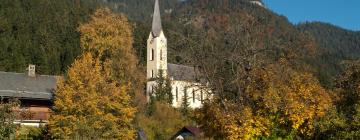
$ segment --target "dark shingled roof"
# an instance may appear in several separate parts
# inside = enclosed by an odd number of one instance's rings
[[[154,38],[159,37],[162,30],[161,18],[159,5],[159,1],[157,0],[155,2],[154,11],[152,25],[152,34]]]
[[[22,73],[20,73],[0,72],[0,97],[13,97],[27,99],[49,100],[53,98],[53,92],[56,86],[56,76],[52,76],[38,75],[35,77],[30,77],[26,74]]]
[[[174,64],[168,63],[167,66],[168,76],[174,80],[185,81],[194,81],[196,80],[196,76],[195,69],[194,67],[187,66]]]
[[[202,133],[201,129],[197,128],[199,127],[190,126],[186,126],[184,127],[175,134],[171,139],[175,139],[176,137],[180,135],[185,136],[192,136],[196,138],[199,137],[201,137]]]

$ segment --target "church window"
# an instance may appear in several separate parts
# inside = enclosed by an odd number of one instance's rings
[[[149,60],[154,60],[154,49],[151,49],[151,59]]]
[[[154,78],[154,71],[152,69],[151,73],[151,77]]]
[[[162,52],[162,48],[160,51],[160,60],[163,60]]]
[[[176,87],[176,101],[178,101],[178,87]]]
[[[200,95],[201,93],[200,98],[201,102],[203,102],[203,91],[201,89],[201,91]]]
[[[195,102],[195,92],[194,88],[192,92],[193,102]]]

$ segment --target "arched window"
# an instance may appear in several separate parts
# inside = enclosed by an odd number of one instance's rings
[[[195,90],[193,88],[192,94],[193,100],[193,104],[195,101]]]
[[[176,101],[178,101],[178,87],[176,87]]]
[[[151,77],[154,78],[154,70],[151,70]]]
[[[162,51],[162,49],[160,49],[160,60],[163,60]]]
[[[151,58],[150,59],[151,61],[154,60],[154,49],[151,49]]]

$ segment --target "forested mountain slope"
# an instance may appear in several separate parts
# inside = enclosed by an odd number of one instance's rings
[[[87,18],[90,11],[90,3],[81,5],[72,0],[33,0],[29,1],[17,0],[2,0],[0,3],[0,71],[25,72],[27,64],[35,64],[37,67],[37,72],[41,74],[60,74],[66,70],[68,65],[70,65],[80,52],[79,43],[79,35],[77,31],[79,24]]]
[[[191,41],[205,40],[219,46],[249,46],[256,50],[267,51],[256,56],[258,60],[277,61],[284,59],[288,60],[288,64],[301,69],[314,72],[324,84],[329,84],[332,77],[336,75],[342,70],[340,63],[344,60],[349,60],[359,58],[359,39],[360,33],[344,30],[327,24],[317,23],[308,23],[295,26],[288,22],[287,17],[280,16],[267,9],[251,3],[247,0],[189,0],[185,1],[175,0],[162,0],[161,4],[163,25],[169,44],[169,62],[191,64],[187,58],[189,46],[194,46]],[[134,47],[143,66],[146,58],[146,40],[149,34],[153,4],[153,0],[81,0],[77,1],[69,0],[56,1],[36,0],[29,1],[11,0],[6,0],[0,3],[0,71],[7,71],[24,72],[27,64],[32,63],[37,65],[38,72],[42,74],[62,74],[79,54],[79,36],[77,29],[80,24],[86,21],[88,16],[98,7],[109,7],[115,11],[125,13],[132,23],[134,31]],[[243,44],[247,40],[253,44]]]
[[[318,22],[313,22],[311,23],[306,23],[298,25],[297,24],[297,28],[302,32],[309,32],[316,41],[319,48],[318,54],[314,59],[309,61],[317,70],[319,78],[324,82],[328,84],[331,82],[331,77],[338,75],[339,73],[343,71],[343,66],[342,64],[348,61],[356,60],[360,58],[360,32],[357,32],[343,29],[330,24]]]

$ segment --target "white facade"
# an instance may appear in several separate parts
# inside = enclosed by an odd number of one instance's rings
[[[198,108],[202,106],[202,103],[205,98],[206,93],[204,89],[201,89],[201,88],[200,84],[196,83],[189,82],[183,81],[172,81],[172,84],[173,102],[172,102],[174,107],[181,107],[181,105],[183,102],[184,97],[186,91],[187,97],[187,101],[189,105],[190,108]]]
[[[151,32],[147,41],[147,79],[155,78],[159,73],[160,70],[162,70],[164,74],[164,76],[166,76],[167,68],[167,40],[162,31],[161,32],[159,37],[154,37]]]
[[[186,92],[187,97],[187,101],[189,105],[190,108],[197,108],[201,107],[204,100],[207,99],[208,91],[199,84],[197,83],[190,82],[184,81],[180,81],[172,80],[171,83],[172,97],[173,95],[172,106],[176,108],[182,107],[181,106],[184,100],[185,92]],[[150,100],[150,94],[154,92],[153,91],[154,87],[156,87],[156,82],[154,81],[148,81],[147,84],[147,98],[149,102]]]

